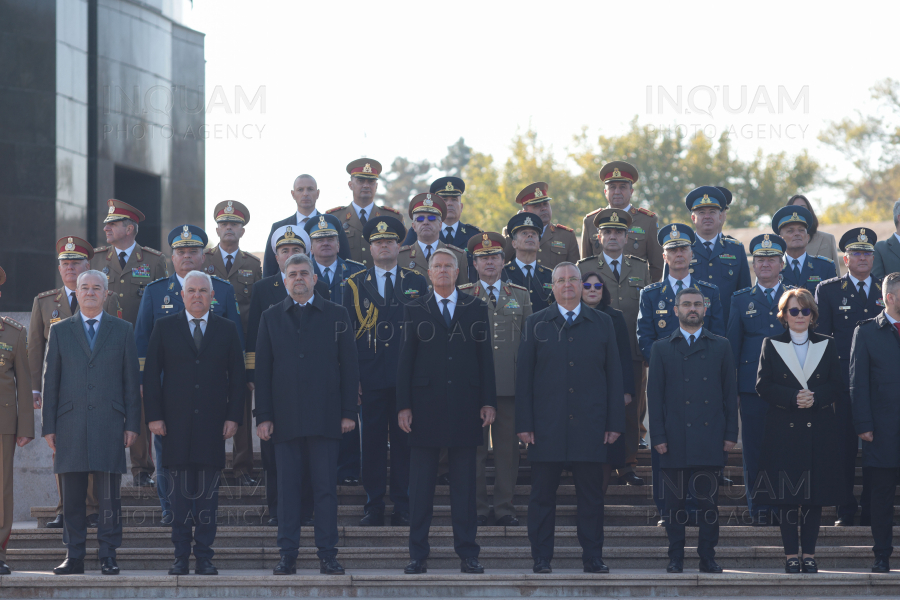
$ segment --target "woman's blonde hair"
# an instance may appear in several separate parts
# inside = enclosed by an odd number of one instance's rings
[[[791,298],[795,298],[800,308],[809,308],[811,311],[811,316],[809,330],[813,330],[817,324],[818,314],[818,309],[813,295],[806,288],[795,288],[784,293],[780,299],[778,305],[779,310],[777,318],[785,328],[788,328],[787,318],[788,304]]]

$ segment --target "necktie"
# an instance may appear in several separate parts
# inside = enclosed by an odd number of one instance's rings
[[[567,315],[566,322],[568,327],[572,326],[573,322],[573,318],[575,313],[573,311],[569,311],[565,314]]]
[[[88,335],[89,339],[93,342],[96,332],[94,325],[97,323],[97,319],[90,319],[86,321],[89,326]]]
[[[689,346],[692,345],[695,341],[695,335],[693,334],[692,333],[689,337]]]
[[[77,298],[75,292],[71,292],[70,295],[70,308],[72,313],[74,314],[77,310],[78,306]]]
[[[203,335],[201,328],[202,319],[192,319],[192,321],[195,325],[193,335],[194,343],[198,351],[200,348],[202,343]]]
[[[118,254],[119,262],[121,268],[124,269],[126,262],[126,253],[123,251]]]
[[[233,265],[233,259],[232,255],[228,254],[227,257],[226,263],[225,265],[226,275],[228,275]]]
[[[799,280],[800,276],[800,269],[799,262],[797,259],[793,259],[792,267],[792,271],[795,277]]]
[[[684,286],[681,280],[678,280],[676,283],[677,291],[681,291],[682,290]]]
[[[614,276],[617,282],[618,280],[619,282],[620,274],[619,276],[618,264],[618,260],[613,260],[611,263],[613,271]]]
[[[384,299],[389,299],[393,297],[393,292],[392,273],[389,271],[385,273],[384,294]]]
[[[359,219],[362,224],[365,225],[367,221],[366,213],[365,209],[361,209],[359,213]]]
[[[489,298],[493,306],[496,308],[496,296],[494,292],[495,289],[494,286],[488,286]]]
[[[893,324],[896,329],[897,329],[899,335],[900,333],[900,322],[898,322]]]
[[[450,243],[453,237],[453,228],[449,226],[444,229],[446,243]]]
[[[305,224],[309,219],[309,217],[305,217],[300,221],[299,225],[302,226],[306,225]]]
[[[525,286],[530,292],[532,281],[532,265],[525,265],[525,269],[527,270],[525,281]]]
[[[324,270],[323,274],[327,284],[330,286],[331,284],[331,272],[330,267],[326,267]]]
[[[432,250],[431,245],[427,245],[426,248],[426,261],[430,260],[432,254]]]
[[[708,241],[707,241],[703,243],[706,248],[707,251],[710,255],[712,252],[712,243]]]
[[[773,306],[774,301],[774,297],[773,296],[774,290],[771,288],[765,290],[765,294],[770,307]]]
[[[865,286],[865,282],[863,281],[859,281],[858,286],[860,294],[865,300],[866,297]]]
[[[448,327],[450,326],[451,322],[451,316],[448,307],[450,300],[445,298],[441,300],[443,304],[442,314]]]

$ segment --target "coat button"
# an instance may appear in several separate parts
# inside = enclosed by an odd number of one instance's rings
[[[88,387],[88,389],[92,389],[95,387],[91,384],[89,384]]]
[[[569,366],[574,366],[574,362],[570,361]]]
[[[197,360],[196,359],[195,364],[200,364],[200,362],[201,361]]]
[[[195,387],[195,389],[199,389],[200,388],[199,384],[196,384]]]
[[[298,355],[298,358],[302,358],[301,359],[305,357],[306,356],[302,353]]]
[[[124,283],[124,279],[122,279],[121,281],[120,279],[120,283]]]
[[[691,424],[689,423],[687,423],[687,427],[691,427]]]
[[[707,400],[704,401],[705,404],[709,404],[709,401]]]
[[[389,347],[389,344],[387,343],[384,344],[385,347]]]
[[[790,422],[789,427],[794,427],[794,425],[795,424],[791,423]]]
[[[812,424],[811,426],[811,422],[809,423],[807,423],[807,427],[810,427],[811,429]]]
[[[684,361],[687,361],[689,359],[686,357],[684,357]]]
[[[91,406],[90,404],[88,407],[89,410],[92,410],[93,408],[92,404]]]
[[[689,378],[685,378],[684,380],[685,382],[689,382]]]
[[[690,401],[687,401],[685,402],[687,406],[688,405],[690,404]]]
[[[569,342],[573,342],[575,340],[571,337],[569,338],[568,339]]]
[[[93,366],[92,362],[91,364],[88,365],[89,368],[92,368]]]
[[[199,412],[198,408],[197,410],[196,408],[194,411],[195,414],[198,414]]]
[[[774,324],[770,324],[770,328],[774,328]]]
[[[448,360],[452,360],[452,356],[448,356]]]
[[[708,422],[706,422],[705,421],[704,426],[708,426]]]
[[[500,348],[498,346],[494,346],[494,349],[497,350]]]
[[[574,419],[574,416],[572,415],[570,415],[570,419]]]
[[[703,377],[703,381],[707,381],[707,377]]]
[[[500,337],[496,334],[493,336],[496,338]]]
[[[569,388],[569,393],[574,393],[574,389],[573,388]]]

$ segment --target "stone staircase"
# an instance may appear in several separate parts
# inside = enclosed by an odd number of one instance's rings
[[[61,531],[42,528],[55,515],[52,507],[31,508],[39,527],[13,530],[7,560],[17,572],[0,578],[0,598],[65,597],[250,597],[291,595],[440,597],[591,596],[677,595],[682,596],[827,596],[900,595],[900,574],[871,575],[872,543],[869,527],[833,527],[834,509],[826,507],[816,556],[823,573],[791,577],[783,573],[783,554],[778,527],[750,527],[747,520],[739,449],[730,453],[726,474],[737,484],[720,490],[721,533],[716,557],[727,571],[724,575],[699,574],[696,570],[696,529],[689,528],[685,575],[666,575],[666,537],[652,501],[651,487],[610,486],[607,496],[604,558],[613,573],[603,576],[583,574],[575,526],[575,492],[571,476],[565,476],[559,488],[554,573],[534,576],[525,523],[531,471],[524,453],[514,499],[522,527],[479,527],[478,537],[485,576],[461,575],[452,545],[448,486],[437,486],[428,575],[409,577],[401,573],[408,559],[408,527],[359,527],[365,495],[362,487],[339,487],[339,559],[349,573],[342,577],[319,576],[312,528],[303,528],[297,577],[273,577],[270,570],[278,562],[277,529],[262,525],[268,517],[264,487],[236,487],[230,467],[223,472],[215,563],[222,574],[217,577],[169,577],[165,573],[173,559],[169,528],[159,524],[160,514],[155,488],[123,487],[124,540],[117,557],[123,574],[117,577],[100,577],[93,530],[89,533],[87,569],[94,572],[79,577],[55,577],[46,573],[65,557]],[[637,472],[650,483],[649,451],[640,451]],[[493,468],[490,456],[487,474],[490,494],[493,481]],[[857,468],[857,495],[862,471]]]

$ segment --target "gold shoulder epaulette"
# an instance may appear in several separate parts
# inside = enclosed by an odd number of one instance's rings
[[[505,284],[512,288],[518,289],[524,291],[529,292],[528,288],[525,287],[518,284],[506,281]]]
[[[557,223],[554,226],[561,229],[567,231],[571,232],[574,231],[573,229],[567,226]]]
[[[335,208],[328,209],[326,212],[326,214],[331,214],[342,210],[346,207],[333,207]]]
[[[356,277],[363,275],[364,275],[368,272],[365,270],[361,270],[349,275],[348,279],[349,278]]]
[[[409,245],[403,245],[405,246],[401,246],[399,250],[402,251],[410,249],[413,246]]]
[[[57,289],[49,290],[41,293],[37,295],[37,298],[42,298],[57,294],[58,294],[60,290],[58,287]]]
[[[160,251],[149,247],[145,247],[141,246],[142,250],[154,255],[159,256],[163,256],[163,253]]]
[[[604,207],[602,207],[595,209],[595,210],[588,213],[585,218],[590,217],[598,213],[602,210],[604,210]]]
[[[456,246],[449,244],[445,244],[446,249],[447,248],[455,251],[464,254],[466,251]]]
[[[472,288],[476,284],[472,283],[465,283],[467,284],[462,284],[456,287],[460,290],[464,290]]]
[[[386,206],[381,206],[380,208],[387,210],[396,214],[401,214],[400,211],[392,207]]]
[[[2,317],[3,322],[19,330],[25,329],[24,328],[24,326],[16,321],[8,317],[4,316],[5,317]]]
[[[363,263],[350,259],[343,259],[345,263],[348,263],[362,267],[365,269],[365,265]]]
[[[626,255],[627,258],[630,259],[636,260],[645,263],[649,262],[647,260],[647,259],[633,255]]]
[[[212,254],[216,251],[217,247],[218,246],[210,246],[212,247],[208,247],[205,251],[206,254]]]
[[[250,252],[242,251],[242,253],[244,257],[253,259],[258,262],[261,262],[260,258]]]
[[[658,216],[653,212],[647,209],[641,207],[637,207],[637,211],[647,215],[650,216]]]
[[[94,248],[95,255],[96,254],[106,252],[109,248],[109,246],[100,246],[102,247]]]

